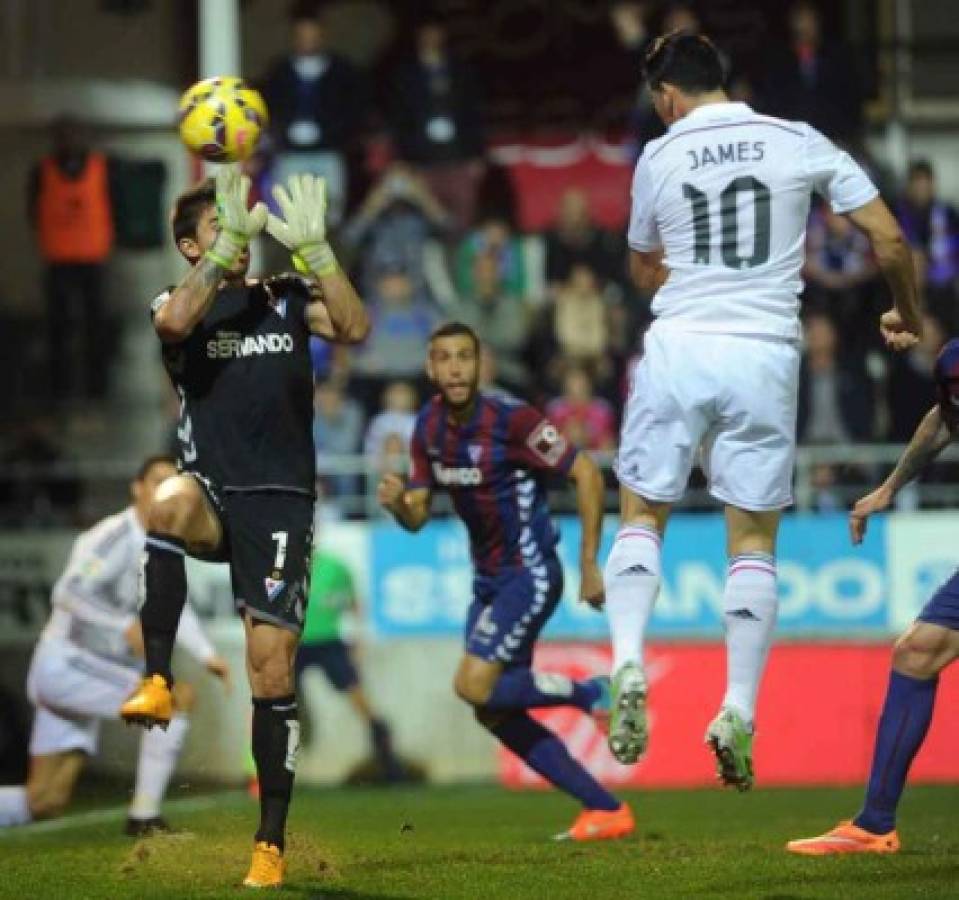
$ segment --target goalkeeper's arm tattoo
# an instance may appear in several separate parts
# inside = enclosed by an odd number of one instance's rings
[[[946,422],[938,405],[932,408],[922,420],[887,481],[888,486],[894,494],[918,475],[952,442],[955,436],[955,429]]]
[[[169,299],[157,312],[154,318],[154,326],[163,340],[177,341],[185,339],[206,314],[212,305],[225,271],[223,267],[207,256],[202,256],[182,281],[172,292]]]

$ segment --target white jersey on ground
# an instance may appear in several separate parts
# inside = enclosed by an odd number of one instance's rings
[[[800,337],[799,305],[806,225],[813,191],[823,196],[838,214],[858,209],[875,198],[879,192],[856,162],[810,125],[757,114],[744,103],[725,102],[699,107],[672,125],[664,136],[647,144],[635,169],[628,240],[631,248],[644,253],[662,249],[669,277],[654,297],[652,309],[659,325],[690,331],[796,340]]]
[[[75,647],[101,658],[133,668],[139,668],[141,663],[131,652],[124,633],[136,619],[140,600],[138,586],[140,565],[144,550],[145,533],[136,516],[134,509],[130,507],[103,520],[78,536],[73,546],[67,566],[53,588],[51,616],[43,632],[42,639],[66,641]],[[193,609],[187,604],[184,609],[176,639],[193,655],[204,662],[214,655],[214,649],[203,632]]]

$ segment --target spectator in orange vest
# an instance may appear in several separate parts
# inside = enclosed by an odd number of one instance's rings
[[[51,388],[55,403],[81,392],[93,400],[105,394],[108,354],[104,345],[103,270],[113,245],[114,229],[107,157],[90,148],[79,122],[63,116],[52,124],[53,150],[32,169],[29,185],[28,207],[45,267],[45,273]],[[74,362],[73,335],[77,333],[82,343],[82,366],[78,371]]]

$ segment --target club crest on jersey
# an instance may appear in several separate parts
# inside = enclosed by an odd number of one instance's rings
[[[276,600],[280,595],[285,587],[285,581],[281,580],[276,580],[270,577],[266,577],[264,580],[265,587],[268,600],[272,602]]]
[[[482,457],[483,449],[481,445],[477,444],[471,444],[468,448],[468,454],[474,466],[479,464]]]

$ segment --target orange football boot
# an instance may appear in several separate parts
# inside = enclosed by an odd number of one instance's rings
[[[139,686],[120,708],[120,718],[129,724],[139,724],[149,729],[158,724],[163,730],[167,728],[173,713],[173,699],[172,692],[166,681],[162,676],[155,674],[144,677]]]
[[[243,887],[262,888],[278,888],[282,887],[285,871],[285,862],[282,853],[276,845],[261,841],[255,844],[250,869],[243,883]]]
[[[820,836],[790,841],[786,846],[787,851],[797,854],[811,856],[819,856],[843,854],[879,853],[883,854],[899,852],[900,842],[896,830],[880,835],[874,834],[859,827],[847,820],[842,822],[830,831]]]
[[[555,836],[555,840],[561,841],[568,840],[581,842],[622,838],[632,833],[635,829],[635,823],[632,811],[628,805],[624,803],[617,809],[612,811],[600,810],[583,810],[568,831]]]

